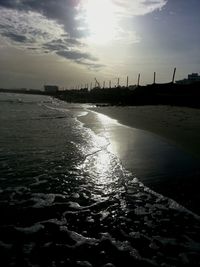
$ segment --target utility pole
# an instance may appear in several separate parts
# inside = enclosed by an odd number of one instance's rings
[[[105,80],[103,83],[103,90],[105,87]]]
[[[111,90],[111,79],[109,82],[109,87]]]
[[[117,87],[119,87],[119,79],[118,77]]]
[[[126,85],[128,89],[129,86],[129,77],[127,75],[127,84]]]
[[[156,82],[156,72],[154,72],[154,77],[153,84],[157,83]]]
[[[173,76],[172,81],[172,83],[174,83],[176,71],[176,68],[174,68]]]
[[[137,86],[141,85],[140,84],[140,74],[138,74],[138,79]]]

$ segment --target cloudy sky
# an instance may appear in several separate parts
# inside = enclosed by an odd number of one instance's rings
[[[130,83],[135,84],[139,73],[141,73],[141,80],[144,84],[153,82],[153,72],[157,71],[157,82],[167,82],[171,79],[173,68],[177,67],[177,79],[183,78],[192,72],[200,72],[200,0],[0,0],[0,87],[9,88],[25,87],[30,88],[42,88],[44,84],[56,84],[61,87],[70,88],[83,84],[94,82],[95,76],[99,82],[112,80],[113,85],[117,82],[117,78],[120,77],[120,83],[125,84],[126,76],[129,75]]]

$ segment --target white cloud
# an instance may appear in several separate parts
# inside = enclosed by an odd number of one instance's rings
[[[116,11],[120,16],[125,17],[136,16],[143,15],[154,12],[154,11],[159,10],[160,10],[166,5],[167,1],[168,0],[112,0],[115,5],[116,9]]]
[[[84,45],[79,39],[71,38],[69,34],[66,31],[63,25],[57,23],[55,20],[49,19],[43,15],[37,12],[30,11],[26,12],[13,9],[1,8],[0,11],[0,34],[7,40],[8,44],[20,48],[24,49],[28,49],[34,53],[55,53],[58,55],[82,65],[87,63],[87,67],[88,66],[96,67],[101,65],[94,63],[98,60],[96,58],[88,53],[87,49]]]
[[[52,20],[48,20],[47,18],[40,14],[35,12],[29,11],[28,12],[8,9],[4,8],[0,8],[0,32],[3,36],[10,37],[13,42],[17,42],[17,36],[24,36],[24,41],[19,39],[19,42],[21,42],[21,45],[25,47],[29,47],[29,46],[37,48],[41,48],[41,45],[47,42],[52,41],[56,39],[65,34],[63,27]],[[12,35],[16,35],[16,38],[12,39]]]

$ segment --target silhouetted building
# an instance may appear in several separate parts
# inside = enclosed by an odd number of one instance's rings
[[[50,93],[54,93],[58,92],[59,89],[58,86],[54,85],[45,85],[44,88],[45,92]]]
[[[188,78],[186,79],[180,80],[175,82],[178,84],[191,84],[195,82],[200,82],[200,75],[197,74],[199,73],[191,73],[193,74],[188,74]]]

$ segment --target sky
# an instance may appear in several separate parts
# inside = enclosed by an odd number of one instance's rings
[[[157,73],[157,82],[161,83],[168,82],[172,79],[173,69],[177,67],[176,80],[184,78],[191,72],[200,72],[200,0],[0,0],[0,88],[23,88],[42,89],[45,84],[57,85],[61,88],[78,88],[95,83],[95,78],[102,84],[104,80],[108,86],[109,79],[113,85],[117,84],[117,79],[120,78],[120,84],[124,86],[128,74],[130,84],[137,84],[137,74],[141,73],[141,84],[153,83],[153,71]]]

